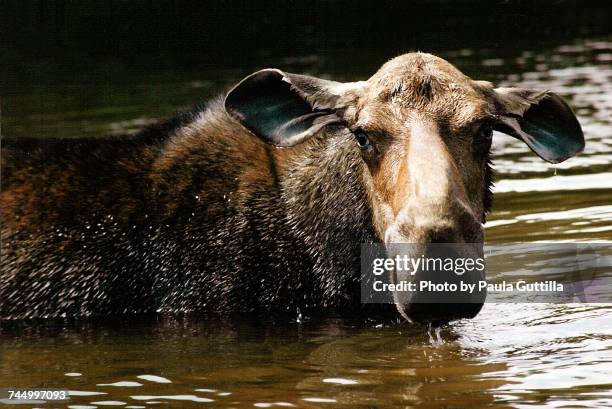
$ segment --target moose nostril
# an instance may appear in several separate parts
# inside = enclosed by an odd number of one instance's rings
[[[440,229],[433,230],[428,233],[428,243],[452,243],[456,242],[457,236],[456,231],[451,228],[442,228]]]

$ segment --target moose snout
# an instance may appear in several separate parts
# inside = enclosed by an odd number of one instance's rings
[[[408,282],[412,284],[413,291],[394,292],[393,299],[401,316],[413,322],[427,322],[439,324],[462,318],[470,318],[476,315],[484,302],[484,293],[478,284],[484,280],[484,263],[483,254],[484,231],[480,209],[471,201],[465,182],[467,176],[461,172],[457,160],[450,153],[436,123],[428,119],[421,118],[409,121],[410,137],[405,149],[404,165],[399,168],[393,203],[393,215],[384,232],[384,239],[388,258],[408,258],[416,262],[411,270],[394,269],[390,280],[396,284]],[[482,269],[465,271],[463,265],[468,259],[471,266],[480,258]],[[433,264],[424,265],[426,261]]]
[[[390,281],[397,284],[411,283],[410,291],[393,291],[393,300],[399,313],[406,319],[412,322],[440,324],[463,318],[473,318],[481,309],[486,296],[486,286],[481,286],[485,279],[485,269],[482,243],[451,243],[447,242],[409,243],[396,243],[386,243],[387,257],[397,260],[404,260],[409,268],[396,267],[391,273]]]
[[[406,199],[404,205],[396,215],[393,222],[386,230],[384,239],[389,257],[407,257],[412,259],[431,262],[432,266],[420,265],[411,271],[394,271],[390,281],[396,282],[412,282],[417,291],[411,292],[394,293],[394,299],[398,312],[405,318],[413,322],[440,324],[459,319],[474,317],[481,310],[487,291],[479,286],[485,279],[483,251],[484,228],[480,220],[468,205],[464,195],[460,194],[457,180],[447,179],[445,189],[440,189],[440,183],[434,188],[428,189],[421,184]],[[483,268],[464,272],[465,259],[470,266],[481,260]]]

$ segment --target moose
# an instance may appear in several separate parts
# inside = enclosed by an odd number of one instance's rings
[[[6,319],[103,316],[122,314],[203,312],[217,314],[311,311],[326,313],[368,313],[360,298],[360,244],[374,243],[485,243],[483,226],[492,202],[491,144],[494,130],[522,140],[538,157],[555,164],[583,151],[585,138],[573,111],[559,95],[547,90],[494,87],[490,82],[472,80],[444,59],[425,53],[408,53],[388,61],[367,81],[341,83],[269,68],[253,73],[234,86],[226,95],[133,135],[69,139],[2,138],[0,317]],[[475,317],[483,302],[460,301],[450,304],[399,302],[381,308],[385,313],[423,323]]]

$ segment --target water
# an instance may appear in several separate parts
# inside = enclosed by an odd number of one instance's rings
[[[437,329],[340,318],[310,319],[297,311],[293,319],[274,321],[253,318],[223,321],[196,317],[142,317],[73,322],[11,323],[0,328],[0,387],[54,387],[72,390],[70,403],[24,405],[20,407],[283,407],[320,408],[421,407],[612,407],[612,306],[600,304],[487,304],[477,317]],[[496,198],[487,226],[487,243],[534,242],[611,242],[612,233],[612,35],[588,32],[546,41],[522,41],[519,49],[472,42],[467,48],[447,39],[433,51],[457,65],[468,75],[500,84],[552,89],[562,94],[576,110],[588,141],[584,154],[554,167],[538,159],[526,146],[500,134],[495,135]],[[429,51],[426,40],[414,45],[387,44],[383,49],[370,47],[355,53],[330,42],[327,49],[305,47],[276,54],[268,49],[247,60],[210,63],[184,69],[135,69],[112,65],[80,71],[74,67],[53,63],[14,76],[3,85],[2,135],[69,136],[130,133],[183,107],[216,94],[251,72],[266,65],[345,81],[367,77],[386,59],[401,50],[414,47]]]
[[[114,401],[132,405],[154,407],[153,401],[165,402],[176,407],[276,407],[282,406],[347,408],[364,407],[434,407],[440,405],[467,407],[495,404],[501,407],[519,407],[546,404],[552,407],[570,403],[604,407],[610,405],[611,312],[609,307],[589,305],[554,306],[538,304],[522,305],[498,304],[487,306],[475,320],[457,323],[440,331],[441,341],[434,339],[427,329],[401,325],[378,326],[337,319],[291,324],[260,322],[226,322],[199,320],[152,319],[110,324],[48,325],[43,328],[7,331],[3,337],[0,376],[2,383],[17,386],[35,386],[63,387],[77,392],[70,401],[71,405],[90,405],[94,402]]]

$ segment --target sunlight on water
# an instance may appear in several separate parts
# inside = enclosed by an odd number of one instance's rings
[[[109,383],[104,384],[106,383],[97,384],[97,386],[107,386],[126,387],[137,387],[142,386],[144,385],[138,382],[128,381],[117,381],[119,382]]]
[[[553,176],[545,178],[519,179],[511,179],[501,180],[497,182],[494,188],[494,193],[523,192],[537,192],[571,190],[612,189],[612,172],[606,172],[595,174],[560,176]]]
[[[141,375],[137,378],[144,380],[157,383],[170,383],[172,382],[168,379],[160,376],[152,375]]]

